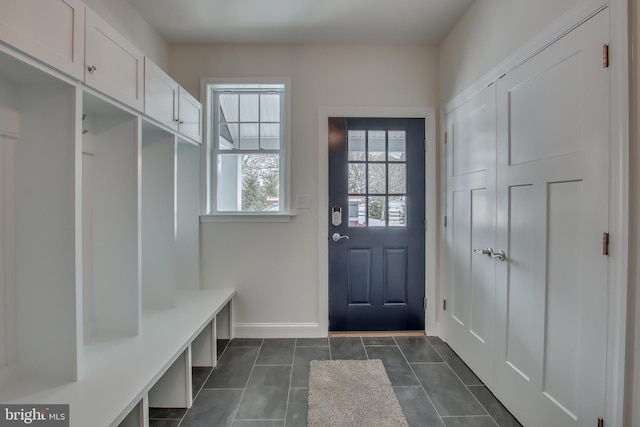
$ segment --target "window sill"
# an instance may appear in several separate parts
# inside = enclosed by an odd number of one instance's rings
[[[251,213],[236,213],[234,214],[216,214],[200,215],[200,222],[203,223],[283,223],[290,222],[292,218],[296,216],[296,213],[272,213],[268,214],[264,213],[259,214]]]

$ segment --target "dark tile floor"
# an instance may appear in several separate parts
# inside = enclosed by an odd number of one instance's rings
[[[306,426],[308,400],[309,361],[313,360],[362,359],[382,359],[409,426],[414,427],[521,426],[455,353],[437,337],[397,337],[347,337],[307,339],[235,339],[221,347],[221,357],[217,368],[194,368],[193,377],[195,402],[190,410],[150,408],[150,427],[163,427],[226,426],[233,427],[287,427]]]

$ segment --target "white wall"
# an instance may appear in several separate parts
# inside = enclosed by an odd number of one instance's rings
[[[476,0],[456,26],[443,41],[440,47],[440,101],[444,103],[452,98],[521,46],[569,9],[581,0],[538,0],[534,1],[508,0]]]
[[[238,333],[255,334],[254,324],[271,324],[300,327],[290,332],[292,336],[312,329],[318,322],[318,218],[316,202],[319,179],[327,180],[327,171],[318,171],[318,116],[320,107],[434,107],[437,103],[437,49],[425,46],[333,46],[325,45],[303,46],[216,46],[180,45],[170,48],[170,74],[191,93],[199,93],[200,77],[291,76],[292,122],[292,194],[310,195],[311,209],[299,211],[290,223],[225,224],[209,223],[201,225],[203,282],[205,287],[234,286],[238,293],[234,313]]]
[[[166,70],[169,62],[168,57],[168,45],[162,38],[141,16],[129,3],[124,0],[84,0],[84,3],[97,13],[101,17],[116,29],[126,38],[130,41],[156,64]]]

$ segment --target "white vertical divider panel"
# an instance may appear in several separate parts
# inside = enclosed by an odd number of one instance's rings
[[[141,227],[142,231],[142,249],[141,253],[142,271],[142,300],[144,308],[165,308],[175,306],[176,279],[175,258],[175,233],[174,229],[175,215],[174,203],[175,197],[175,136],[143,121],[142,138],[142,181],[141,185],[142,211]]]
[[[6,212],[10,204],[6,194],[7,178],[7,158],[6,139],[0,132],[0,243],[0,274],[0,373],[8,364],[9,357],[8,354],[10,344],[8,338],[8,315],[7,311],[9,306],[7,295],[8,282],[6,277],[7,273],[6,253],[12,245],[6,238],[7,229]]]
[[[5,138],[0,132],[0,373],[8,364],[8,349],[9,345],[7,335],[7,310],[8,302],[6,294],[7,282],[5,278],[6,274],[6,269],[5,254],[7,250],[5,240],[6,226],[5,213],[7,203],[5,193],[6,180],[5,175],[6,160],[5,147]]]
[[[178,289],[200,289],[199,240],[199,157],[200,147],[185,141],[179,138],[177,144],[176,175],[176,264]]]
[[[17,108],[16,85],[0,82],[0,383],[3,383],[3,378],[8,376],[17,358],[16,319],[15,244],[15,173],[14,165],[15,159],[15,145],[19,130],[19,113]]]
[[[84,296],[83,281],[84,277],[83,268],[83,224],[82,220],[84,208],[83,201],[83,146],[82,139],[83,125],[82,121],[83,113],[83,92],[80,85],[76,85],[73,93],[74,99],[72,111],[73,119],[73,156],[74,184],[73,188],[74,194],[74,234],[75,282],[74,298],[75,312],[75,346],[77,358],[76,369],[76,378],[80,379],[84,376],[85,370],[84,339],[84,306],[83,302]]]
[[[148,395],[149,394],[145,395],[140,403],[141,415],[141,425],[144,427],[149,427],[150,422],[149,419],[149,404]]]
[[[118,424],[118,427],[146,427],[149,425],[148,418],[148,405],[146,399],[143,398],[138,404],[134,406],[127,416]]]
[[[15,163],[15,206],[17,314],[18,355],[23,371],[41,378],[72,380],[77,378],[78,349],[76,300],[75,177],[75,118],[76,87],[51,81],[21,85],[18,96],[21,124],[20,137],[16,144]]]
[[[139,254],[139,165],[140,119],[92,95],[84,93],[84,110],[87,117],[85,138],[95,138],[95,150],[92,172],[93,186],[92,197],[93,247],[84,248],[85,256],[93,256],[93,308],[96,335],[138,335],[140,321]]]
[[[92,134],[88,133],[82,136],[82,232],[83,264],[83,336],[89,338],[95,334],[95,314],[93,301],[95,300],[94,289],[93,252],[93,241],[94,194],[93,190],[94,184],[93,174],[95,157],[95,138]],[[91,127],[92,118],[87,116],[83,121],[83,129]]]
[[[215,323],[216,331],[216,340],[231,340],[233,337],[232,318],[233,320],[233,301],[230,301],[216,316],[216,325]]]
[[[17,306],[18,292],[16,278],[16,231],[15,227],[16,223],[15,209],[8,207],[15,206],[16,195],[15,190],[15,160],[16,140],[5,137],[4,158],[5,164],[3,169],[5,181],[4,198],[9,204],[5,205],[3,242],[6,250],[4,254],[5,267],[4,274],[5,328],[6,333],[4,342],[5,354],[5,366],[15,365],[18,359],[18,312]]]
[[[4,230],[2,237],[5,250],[3,275],[4,281],[4,299],[5,339],[2,343],[5,355],[4,366],[13,366],[18,358],[17,323],[17,295],[15,245],[16,240],[15,227],[15,175],[15,149],[16,139],[4,137],[3,176],[4,185],[3,198],[5,202],[3,222]]]
[[[159,408],[191,408],[193,399],[192,387],[191,354],[191,347],[187,347],[185,350],[175,361],[149,391],[149,406]]]
[[[216,358],[216,318],[214,318],[211,323],[206,326],[203,330],[194,340],[191,345],[192,361],[192,365],[198,367],[210,367],[215,366]]]

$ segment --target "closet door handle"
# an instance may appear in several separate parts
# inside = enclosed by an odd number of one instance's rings
[[[94,65],[90,65],[92,66],[88,66],[88,70],[90,74],[94,74],[97,70],[96,66]]]
[[[474,253],[482,255],[492,255],[493,251],[492,248],[483,249],[477,248],[473,250]]]
[[[501,261],[506,261],[506,253],[502,250],[497,251],[499,252],[494,252],[492,249],[490,256],[493,258],[499,259]]]

